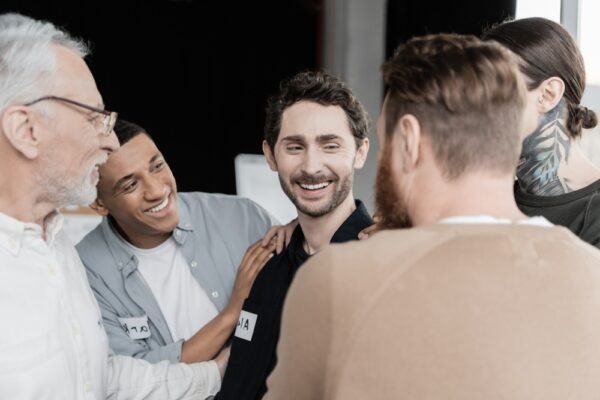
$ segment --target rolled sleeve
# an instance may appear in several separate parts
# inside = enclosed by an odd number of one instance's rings
[[[172,364],[165,360],[154,365],[143,360],[113,354],[109,358],[107,399],[115,400],[136,399],[140,398],[161,400],[176,399],[205,399],[216,394],[220,390],[221,378],[216,362],[212,361],[190,364]]]

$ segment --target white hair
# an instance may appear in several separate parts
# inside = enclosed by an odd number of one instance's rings
[[[10,105],[26,103],[48,94],[48,92],[52,87],[52,78],[56,70],[56,55],[51,45],[62,46],[74,52],[83,58],[90,52],[88,46],[84,41],[74,38],[51,23],[37,20],[16,13],[0,14],[0,114]]]

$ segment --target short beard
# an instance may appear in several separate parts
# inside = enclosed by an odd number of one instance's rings
[[[79,206],[91,204],[96,198],[97,194],[96,183],[92,182],[90,178],[92,170],[87,171],[86,175],[80,175],[67,180],[64,176],[58,176],[52,170],[47,168],[37,177],[38,184],[43,188],[45,195],[45,200],[56,205],[57,208],[68,206]]]
[[[294,205],[298,211],[313,218],[317,218],[328,214],[334,210],[347,198],[351,191],[353,182],[353,172],[340,179],[338,176],[334,176],[333,179],[323,179],[323,177],[318,175],[310,175],[303,173],[298,177],[294,177],[289,180],[293,182],[301,181],[307,183],[318,183],[324,180],[331,180],[331,184],[339,183],[329,202],[328,202],[322,207],[317,209],[313,209],[302,203],[298,199],[294,194],[291,186],[289,185],[279,176],[280,183],[283,191]]]
[[[397,184],[394,179],[391,164],[391,150],[388,145],[383,149],[383,153],[379,163],[376,179],[376,208],[381,220],[381,229],[388,229],[409,228],[413,226],[412,220],[409,215],[406,203],[398,193]]]

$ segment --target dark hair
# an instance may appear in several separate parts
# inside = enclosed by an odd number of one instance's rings
[[[519,69],[531,80],[528,86],[529,90],[535,89],[545,80],[551,77],[557,77],[563,80],[565,87],[564,97],[568,106],[567,129],[572,137],[580,136],[582,128],[593,128],[598,122],[595,112],[580,104],[585,87],[586,76],[583,58],[573,37],[560,24],[544,18],[535,17],[505,22],[493,27],[482,35],[484,40],[493,40],[503,45],[519,56],[522,61]]]
[[[150,137],[146,130],[140,126],[134,123],[119,118],[115,124],[114,131],[118,139],[120,145],[123,145],[135,137],[140,134],[144,134]]]
[[[302,72],[281,83],[279,92],[267,100],[265,129],[264,138],[273,151],[281,129],[281,122],[283,113],[287,108],[300,101],[311,101],[326,106],[339,106],[344,110],[357,146],[361,145],[368,134],[369,124],[367,112],[357,98],[343,81],[337,77],[325,72]]]
[[[447,179],[459,178],[464,172],[483,169],[513,173],[521,150],[521,127],[526,101],[526,87],[519,73],[515,57],[499,44],[483,42],[474,36],[451,34],[440,34],[414,38],[399,46],[392,58],[381,66],[388,89],[384,108],[386,139],[391,137],[400,118],[407,114],[412,114],[418,119],[424,135],[429,136],[436,161],[443,170]]]

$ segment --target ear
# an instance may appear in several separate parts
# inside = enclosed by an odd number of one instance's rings
[[[278,170],[274,155],[269,145],[266,140],[263,140],[262,146],[263,152],[266,158],[268,164],[271,170],[277,172]]]
[[[107,216],[109,213],[108,209],[105,206],[102,201],[98,198],[96,198],[96,199],[90,206],[95,212],[102,216]]]
[[[405,114],[400,119],[396,125],[393,135],[393,141],[394,151],[396,151],[402,155],[402,167],[405,172],[409,172],[415,168],[419,161],[421,141],[421,128],[418,120],[413,114]]]
[[[20,153],[25,157],[29,159],[34,159],[38,157],[39,153],[39,142],[38,132],[34,122],[35,116],[31,113],[27,107],[21,106],[10,106],[4,113],[0,121],[2,131],[10,144]]]
[[[355,158],[354,163],[354,169],[361,169],[364,165],[366,161],[368,153],[369,147],[369,140],[368,138],[364,138],[361,145],[358,147]]]
[[[545,113],[556,107],[564,95],[565,87],[564,81],[560,78],[556,77],[551,77],[542,82],[538,88],[539,95],[537,103],[538,112]]]

